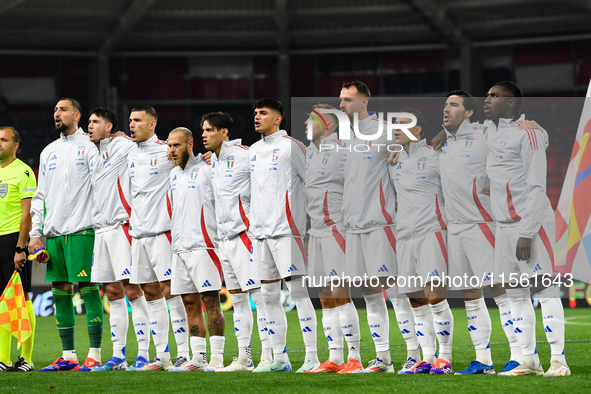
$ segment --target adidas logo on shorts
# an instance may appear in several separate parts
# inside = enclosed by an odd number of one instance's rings
[[[330,276],[338,276],[338,272],[337,274],[336,270],[333,269],[330,273]]]
[[[292,264],[288,270],[288,272],[298,271],[298,270],[294,264]]]
[[[86,272],[84,271],[86,270],[82,270],[77,276],[78,277],[86,277],[88,276]]]
[[[212,286],[208,280],[206,280],[202,285],[202,287],[210,287]]]
[[[165,276],[170,276],[171,274],[171,269],[169,268],[164,275]]]
[[[253,285],[255,285],[255,281],[253,279],[249,279],[246,285],[248,286]]]
[[[386,266],[384,265],[382,265],[378,271],[379,272],[388,272],[388,270]]]
[[[130,273],[129,269],[125,269],[122,274],[122,276],[126,275],[130,275]]]

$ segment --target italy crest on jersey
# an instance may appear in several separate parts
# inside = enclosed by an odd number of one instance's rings
[[[426,158],[424,157],[417,159],[417,166],[418,170],[424,170],[426,166]]]
[[[151,156],[150,160],[150,164],[151,166],[155,166],[157,163],[157,156],[153,155],[154,156]]]
[[[192,172],[191,173],[191,180],[195,180],[196,179],[198,175],[198,171],[194,171]]]
[[[78,152],[78,156],[83,156],[85,152],[85,146],[79,146]]]
[[[106,160],[110,157],[109,156],[108,152],[104,152],[102,155],[102,157],[105,161]]]
[[[231,169],[232,167],[233,169],[234,163],[234,156],[232,155],[233,156],[228,156],[227,164],[227,168]]]
[[[328,161],[328,158],[326,157],[324,157],[322,161],[322,165],[326,165]]]
[[[280,149],[275,149],[273,150],[272,161],[274,162],[278,161],[279,157]]]
[[[472,147],[473,143],[473,141],[469,140],[467,142],[466,140],[465,147],[468,148]]]

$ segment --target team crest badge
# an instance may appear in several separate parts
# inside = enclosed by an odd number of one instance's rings
[[[227,168],[233,168],[234,164],[234,156],[228,156],[227,164]]]
[[[85,152],[85,146],[79,146],[78,152],[78,156],[83,156]]]
[[[424,157],[417,160],[417,166],[418,170],[424,170],[426,166],[426,157],[425,159]]]
[[[0,184],[0,198],[3,198],[7,195],[8,191],[8,184]]]
[[[195,180],[196,179],[198,175],[198,171],[193,171],[191,174],[191,180]]]
[[[467,142],[466,140],[465,147],[469,148],[472,147],[473,143],[473,141],[468,140]]]
[[[279,157],[280,149],[275,149],[273,150],[272,161],[274,162],[278,161]]]
[[[155,156],[151,156],[150,160],[150,164],[151,166],[155,166],[157,163],[157,156],[153,155]]]
[[[110,157],[109,156],[108,152],[104,152],[102,155],[103,159],[106,160]]]
[[[322,161],[322,164],[325,165],[327,164],[328,160],[327,156],[326,158],[325,156]]]

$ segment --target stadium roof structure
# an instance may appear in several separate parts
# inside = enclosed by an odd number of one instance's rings
[[[105,56],[147,52],[167,54],[171,51],[238,51],[274,54],[283,52],[296,53],[323,53],[355,48],[359,51],[376,51],[383,47],[407,49],[437,47],[457,48],[491,46],[515,43],[562,41],[591,38],[591,2],[584,0],[347,0],[218,0],[211,2],[191,0],[0,0],[0,53],[20,53],[45,51]]]

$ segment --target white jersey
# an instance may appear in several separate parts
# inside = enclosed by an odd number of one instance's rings
[[[249,152],[251,168],[251,201],[250,232],[255,239],[263,239],[272,237],[291,236],[301,237],[305,236],[306,216],[306,199],[304,187],[305,171],[305,145],[289,136],[285,130],[279,130],[273,134],[262,138],[250,147]]]
[[[217,224],[219,239],[224,240],[233,238],[249,228],[250,196],[251,190],[249,148],[241,144],[241,140],[223,141],[219,157],[214,153],[211,159],[211,179],[215,200]]]
[[[390,174],[396,189],[396,194],[398,199],[397,224],[397,240],[413,239],[425,234],[446,229],[444,203],[439,170],[439,161],[438,154],[424,139],[416,143],[410,143],[408,152],[403,150],[400,154],[396,165],[390,167]]]
[[[308,214],[310,218],[311,226],[309,234],[318,237],[333,235],[331,230],[333,226],[343,227],[343,215],[342,211],[344,178],[342,152],[337,152],[337,148],[342,147],[342,143],[336,138],[338,134],[334,133],[327,137],[321,137],[321,146],[333,145],[333,149],[324,149],[320,151],[318,146],[312,140],[306,151],[306,171],[305,186],[307,201]]]
[[[489,146],[486,169],[490,182],[493,217],[496,221],[506,223],[519,222],[519,236],[526,238],[533,238],[539,231],[546,213],[552,208],[546,193],[546,186],[547,164],[545,151],[549,144],[547,133],[537,129],[529,129],[519,130],[519,126],[526,119],[523,113],[517,121],[509,119],[499,119],[498,127],[490,120],[485,121],[486,135]]]
[[[211,179],[210,168],[200,155],[196,157],[190,157],[184,169],[179,166],[175,166],[170,173],[170,201],[172,209],[172,249],[174,253],[186,252],[201,249],[215,249],[219,243],[217,232],[213,191],[211,185]]]
[[[466,225],[493,221],[490,197],[481,193],[484,188],[489,188],[490,183],[486,173],[487,143],[483,131],[483,125],[477,122],[473,123],[462,121],[455,135],[444,127],[447,135],[447,141],[441,149],[439,156],[439,166],[442,186],[446,209],[445,213],[448,224]]]
[[[93,189],[93,213],[92,220],[95,230],[105,229],[129,220],[131,213],[131,196],[127,156],[130,151],[136,145],[128,136],[111,139],[107,138],[100,141],[98,151],[95,146],[96,153],[91,165],[91,181]]]
[[[388,226],[393,226],[395,219],[395,193],[389,179],[387,159],[389,155],[387,147],[391,142],[386,140],[386,133],[383,133],[381,138],[373,141],[364,141],[355,136],[350,141],[343,141],[343,147],[338,150],[343,152],[344,170],[343,211],[345,225],[349,233],[364,233]],[[379,127],[378,118],[375,114],[359,121],[359,132],[364,135],[375,135]]]
[[[132,209],[130,234],[136,238],[148,237],[170,231],[170,219],[171,215],[167,192],[169,188],[169,174],[173,167],[172,162],[167,159],[167,143],[159,140],[155,134],[150,139],[136,144],[129,153],[127,159],[131,188],[131,205]]]
[[[86,229],[92,228],[92,193],[90,179],[91,175],[90,166],[96,148],[87,135],[80,127],[73,135],[62,136],[44,148],[40,156],[40,161],[37,190],[31,203],[32,228],[30,232],[30,238],[45,236],[52,237],[76,233]]]

